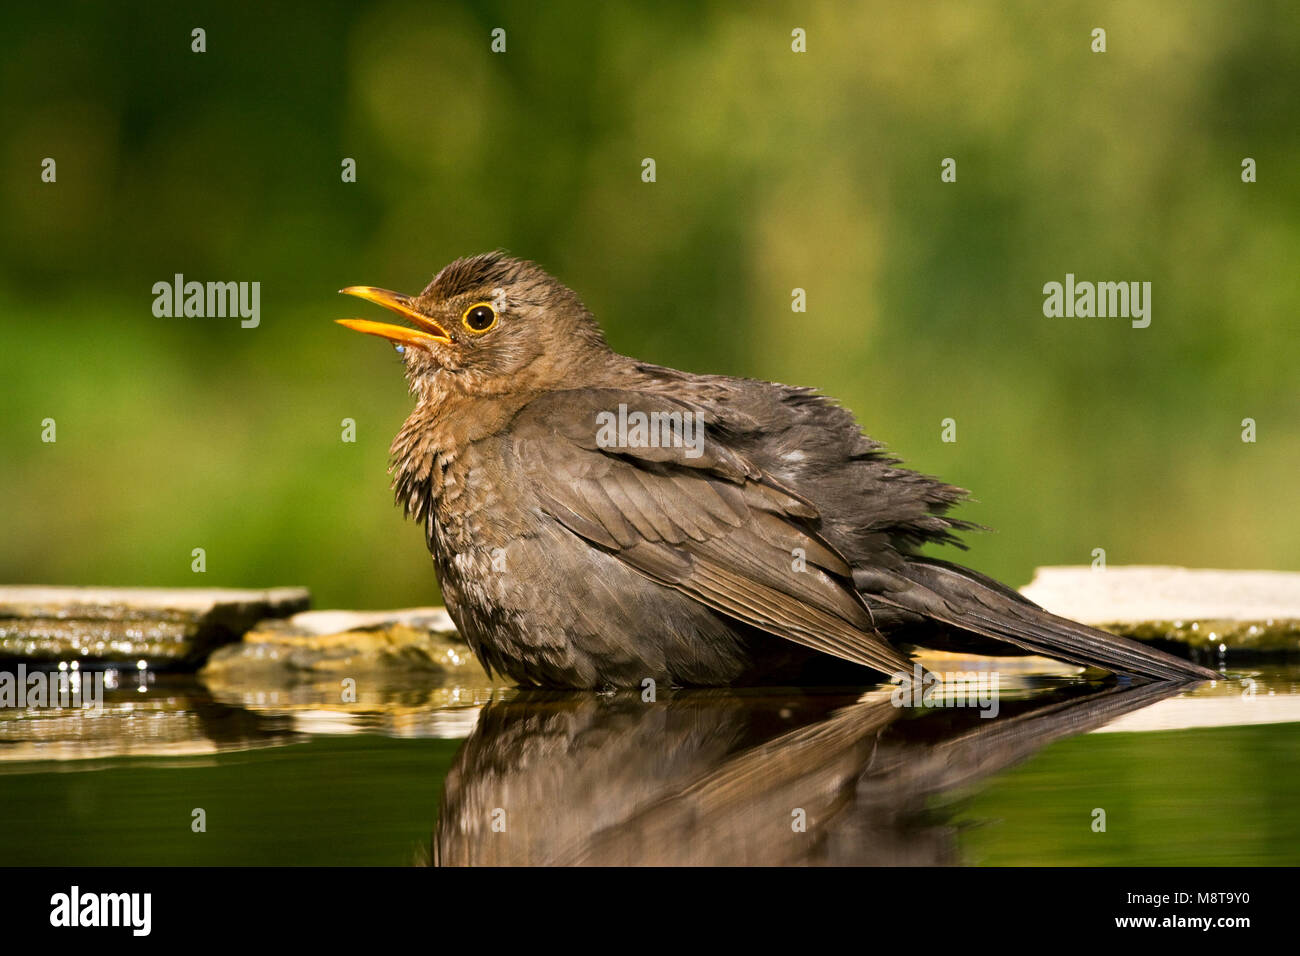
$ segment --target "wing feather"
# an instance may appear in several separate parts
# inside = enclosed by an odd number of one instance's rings
[[[655,581],[686,594],[715,611],[796,643],[887,673],[910,670],[910,661],[881,638],[860,595],[854,588],[849,561],[817,533],[818,511],[808,500],[786,488],[727,445],[721,429],[711,428],[703,410],[663,396],[613,389],[582,389],[544,394],[521,410],[511,427],[513,456],[532,486],[542,511],[565,528]],[[599,413],[617,410],[621,404],[634,411],[699,415],[705,426],[703,446],[670,448],[601,447],[596,438]]]

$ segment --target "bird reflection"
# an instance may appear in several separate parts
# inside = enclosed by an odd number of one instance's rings
[[[935,865],[959,863],[955,827],[945,816],[941,795],[963,790],[1054,742],[1095,728],[1178,692],[1187,685],[1161,683],[1132,686],[1068,685],[1001,702],[998,716],[988,720],[972,709],[896,707],[889,688],[861,693],[683,691],[645,703],[635,691],[605,696],[537,691],[487,704],[447,778],[431,854],[437,865]]]

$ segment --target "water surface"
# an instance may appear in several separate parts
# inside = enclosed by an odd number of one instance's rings
[[[974,706],[898,707],[891,687],[661,691],[653,702],[634,692],[608,694],[525,691],[491,684],[434,686],[401,676],[361,683],[357,702],[341,703],[333,682],[286,687],[213,688],[194,677],[161,674],[123,679],[98,712],[50,709],[0,711],[0,863],[7,865],[184,864],[1113,864],[1295,864],[1300,858],[1300,672],[1293,664],[1232,671],[1226,680],[1187,687],[1086,682],[1056,668],[1002,664],[996,717],[982,717]]]

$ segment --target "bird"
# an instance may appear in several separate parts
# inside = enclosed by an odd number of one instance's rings
[[[868,683],[912,676],[918,646],[986,654],[1036,654],[1136,681],[1215,679],[1217,672],[1160,650],[1050,613],[985,574],[919,552],[928,544],[962,545],[960,535],[980,527],[948,513],[968,492],[903,466],[881,443],[867,436],[850,411],[816,389],[663,367],[617,353],[578,295],[535,263],[496,251],[452,261],[415,297],[367,285],[339,290],[397,314],[404,324],[340,318],[343,327],[385,339],[398,349],[415,406],[391,444],[390,476],[398,507],[422,527],[449,615],[485,670],[524,687],[606,690],[624,687]]]

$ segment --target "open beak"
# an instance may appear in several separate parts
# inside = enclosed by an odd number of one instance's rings
[[[447,345],[451,343],[451,337],[444,328],[427,316],[416,310],[411,298],[400,293],[369,286],[353,286],[339,290],[343,294],[348,294],[372,302],[400,315],[417,328],[412,328],[362,319],[347,319],[335,320],[340,324],[353,330],[382,337],[397,344],[429,349],[436,345]]]

